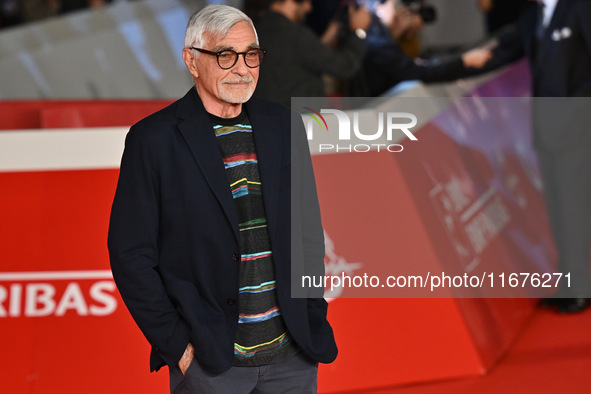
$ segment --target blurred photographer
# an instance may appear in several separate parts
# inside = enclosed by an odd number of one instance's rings
[[[355,96],[379,96],[400,82],[407,80],[420,80],[424,82],[440,82],[453,80],[469,75],[474,71],[471,67],[487,60],[490,54],[481,50],[469,51],[449,61],[443,62],[431,61],[424,64],[419,64],[404,52],[395,37],[407,34],[416,34],[417,30],[425,23],[433,21],[435,17],[435,10],[421,2],[417,2],[418,8],[409,7],[401,0],[364,0],[365,6],[373,12],[372,22],[368,30],[365,42],[366,46],[361,72],[348,82],[347,94]],[[418,23],[416,18],[421,18]]]
[[[347,23],[337,20],[331,22],[322,38],[318,37],[312,30],[303,24],[306,16],[312,9],[312,0],[269,0],[267,8],[255,22],[261,46],[268,51],[261,69],[261,73],[255,95],[282,103],[290,107],[291,97],[320,97],[326,94],[323,75],[327,74],[339,78],[348,78],[354,75],[360,68],[364,50],[363,37],[371,21],[371,14],[364,8],[351,5],[346,8]]]
[[[426,23],[433,23],[436,19],[436,12],[434,8],[423,4],[421,0],[408,0],[401,3],[394,14],[394,19],[390,25],[390,31],[392,35],[401,47],[404,53],[413,58],[418,57],[420,53],[420,41],[419,34]]]

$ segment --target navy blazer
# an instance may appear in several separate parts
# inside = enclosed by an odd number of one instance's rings
[[[113,275],[124,302],[141,330],[152,346],[150,369],[155,370],[166,364],[176,366],[189,342],[193,344],[197,361],[208,371],[219,373],[229,369],[233,362],[233,345],[238,322],[238,299],[240,254],[238,220],[228,180],[211,122],[194,87],[184,97],[133,126],[127,136],[110,222],[108,244]],[[293,339],[310,358],[320,362],[332,362],[337,355],[332,329],[326,319],[327,302],[322,298],[291,298],[291,273],[323,275],[324,242],[310,156],[301,118],[292,132],[291,112],[281,105],[255,98],[244,104],[252,125],[262,184],[265,209],[276,274],[278,302],[286,325]]]
[[[529,60],[532,71],[533,97],[591,97],[591,0],[559,0],[549,24],[544,30],[541,39],[537,38],[538,20],[538,13],[537,4],[533,2],[526,4],[515,30],[507,32],[499,37],[499,44],[493,52],[493,58],[485,65],[485,70],[491,70],[507,64],[526,56]]]
[[[549,24],[544,30],[542,35],[538,38],[538,5],[534,1],[526,4],[516,28],[498,36],[498,46],[494,49],[492,59],[478,73],[498,68],[526,56],[530,62],[533,96],[538,97],[533,104],[533,142],[536,147],[551,150],[559,150],[591,143],[591,134],[588,127],[589,109],[589,101],[580,97],[591,97],[591,0],[559,0],[557,4]]]

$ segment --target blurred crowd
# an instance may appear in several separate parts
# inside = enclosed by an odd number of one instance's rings
[[[469,50],[463,53],[447,53],[437,58],[421,59],[421,32],[424,26],[437,22],[437,9],[427,0],[245,0],[245,11],[254,21],[261,44],[268,52],[262,67],[256,95],[282,103],[289,107],[290,97],[315,97],[327,95],[340,95],[364,97],[378,96],[406,80],[420,80],[424,82],[445,82],[472,75],[475,68],[479,68],[492,56],[489,50]],[[486,2],[475,0],[474,7],[479,7],[486,14],[497,12],[504,0],[492,0]],[[514,13],[505,14],[505,21],[509,24],[515,21],[521,11],[515,7]],[[495,31],[502,22],[498,21],[494,27]]]
[[[438,11],[429,0],[243,0],[243,9],[255,22],[261,43],[268,51],[257,90],[257,95],[289,105],[290,96],[346,95],[367,97],[381,95],[404,80],[421,80],[425,82],[440,82],[453,80],[470,75],[469,67],[479,67],[491,56],[488,51],[475,51],[463,53],[446,53],[426,59],[422,59],[421,33],[425,25],[438,22]],[[113,3],[135,0],[0,0],[0,28],[5,28],[85,9],[97,9]],[[481,9],[487,32],[490,37],[518,20],[523,5],[529,0],[474,0],[473,7]]]
[[[4,28],[16,26],[30,22],[38,21],[46,18],[71,12],[91,8],[99,8],[113,2],[126,1],[133,1],[131,0],[0,0],[0,28]]]

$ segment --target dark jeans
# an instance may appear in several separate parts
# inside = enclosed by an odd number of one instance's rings
[[[314,394],[317,390],[317,381],[318,363],[308,358],[301,352],[280,363],[257,367],[233,367],[220,374],[213,374],[203,370],[197,361],[193,359],[184,377],[177,366],[169,367],[170,375],[170,386],[171,394],[245,394],[249,393],[258,394],[281,394],[285,393],[302,394]]]

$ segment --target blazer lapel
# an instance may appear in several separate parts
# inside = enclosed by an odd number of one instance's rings
[[[181,101],[176,115],[183,119],[178,128],[190,149],[197,164],[215,196],[220,203],[233,230],[237,242],[239,242],[238,221],[236,210],[220,150],[218,146],[211,122],[194,87]]]
[[[276,115],[261,112],[256,106],[252,105],[249,101],[246,105],[247,112],[252,125],[257,157],[259,165],[259,170],[261,179],[266,218],[271,236],[275,228],[274,224],[276,219],[278,206],[278,193],[280,186],[280,172],[281,156],[284,152],[281,151],[281,137],[282,131],[277,129],[280,125]]]
[[[552,33],[556,28],[560,28],[565,26],[560,26],[560,24],[564,23],[565,19],[565,13],[567,9],[567,0],[558,0],[552,16],[548,25],[546,29],[547,34],[545,36],[546,38],[551,37]]]

